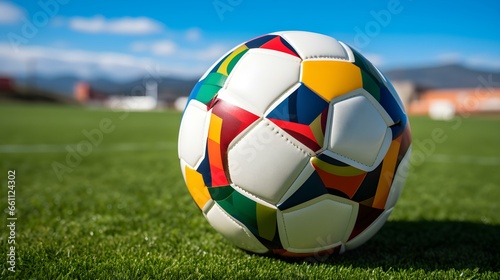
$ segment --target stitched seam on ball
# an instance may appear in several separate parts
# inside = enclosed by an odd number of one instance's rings
[[[266,202],[270,204],[272,204],[271,202],[267,201],[266,200],[255,195],[245,190],[239,186],[234,183],[231,184],[233,185],[231,185],[234,189],[247,195],[260,201],[261,200]],[[263,205],[267,207],[269,206]]]
[[[284,217],[284,213],[282,212],[280,216],[281,216],[281,221],[283,226],[284,236],[286,237],[286,241],[288,244],[287,248],[288,247],[290,246],[289,238],[287,232],[287,228],[286,223]],[[279,224],[278,221],[277,224]],[[281,240],[281,237],[280,238]]]
[[[303,58],[304,60],[309,59],[336,59],[340,60],[349,61],[349,59],[344,57],[329,55],[314,55],[312,56],[308,56]]]
[[[238,137],[238,140],[231,145],[230,143],[229,147],[230,146],[227,151],[227,155],[229,155],[230,150],[231,151],[242,142],[242,139],[244,139],[246,135],[242,137]],[[258,120],[263,118],[261,117],[251,124],[240,133],[251,132],[250,131],[252,130],[249,130],[250,128],[253,129],[254,129],[254,126],[258,126],[258,123],[256,122],[260,121]],[[248,132],[246,131],[248,130]]]
[[[287,136],[279,131],[279,130],[271,125],[270,121],[266,119],[262,119],[265,123],[267,127],[270,127],[271,131],[276,133],[277,134],[278,134],[288,143],[294,147],[306,156],[310,156],[308,157],[314,156],[314,154],[310,154],[305,150],[295,144],[289,140]],[[228,153],[241,143],[242,141],[245,137],[240,137],[240,139],[236,142],[232,146],[227,152]]]
[[[333,153],[341,156],[345,158],[355,162],[366,167],[372,167],[375,160],[373,161],[372,165],[367,165],[356,160],[342,154],[337,152],[331,151]],[[378,157],[378,154],[377,155]]]
[[[289,139],[284,133],[280,132],[280,130],[271,125],[271,123],[267,120],[265,120],[266,124],[266,126],[270,128],[272,132],[276,132],[275,133],[280,135],[285,141],[294,147],[301,152],[306,156],[312,156],[314,155],[310,155],[307,151],[296,145],[296,144],[289,140]]]

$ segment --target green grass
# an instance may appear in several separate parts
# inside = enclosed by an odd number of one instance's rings
[[[500,118],[460,118],[460,122],[440,122],[418,117],[411,119],[414,142],[429,143],[434,130],[441,129],[446,139],[441,143],[434,142],[433,152],[425,153],[429,146],[414,145],[413,152],[416,156],[404,191],[389,220],[377,235],[360,248],[323,261],[293,261],[247,253],[232,246],[210,227],[190,197],[182,179],[177,157],[177,133],[181,114],[173,112],[125,113],[70,107],[34,106],[6,104],[0,106],[0,194],[3,209],[7,208],[7,170],[16,169],[16,273],[7,270],[8,227],[2,226],[0,243],[4,266],[0,278],[35,279],[234,279],[387,279],[391,278],[420,279],[500,279]],[[102,119],[108,119],[114,130],[103,134],[102,141],[76,163],[57,176],[53,169],[53,161],[67,165],[65,146],[75,149],[86,139],[81,131],[98,129]],[[1,219],[6,225],[8,215],[4,213]]]

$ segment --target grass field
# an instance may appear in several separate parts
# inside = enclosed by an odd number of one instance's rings
[[[8,170],[16,170],[15,273],[8,270],[9,237],[8,210],[2,214],[1,251],[4,266],[0,278],[35,279],[282,279],[384,279],[392,278],[425,279],[500,279],[500,117],[458,118],[451,122],[435,121],[420,117],[411,119],[414,141],[412,167],[405,189],[388,222],[376,236],[360,248],[323,261],[291,261],[272,257],[249,254],[231,245],[212,229],[197,208],[184,185],[177,160],[177,133],[181,114],[176,112],[127,113],[66,107],[2,104],[0,108],[0,195],[2,208],[7,209]]]

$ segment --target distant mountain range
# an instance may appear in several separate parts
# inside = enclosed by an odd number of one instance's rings
[[[482,85],[479,77],[483,77],[484,79],[500,83],[500,72],[491,72],[476,70],[459,65],[454,64],[432,67],[414,68],[390,70],[385,72],[386,76],[392,81],[410,81],[422,88],[435,88],[439,89],[448,88],[474,88]],[[88,80],[83,80],[75,76],[46,77],[40,76],[28,80],[20,78],[15,80],[17,84],[23,86],[30,85],[45,91],[57,93],[68,96],[72,95],[75,84],[81,81],[85,81],[90,84],[92,89],[102,94],[109,95],[137,95],[137,90],[144,87],[144,79],[140,78],[133,80],[124,82],[114,81],[110,79],[103,78]],[[196,79],[184,79],[169,77],[158,77],[154,80],[158,85],[159,98],[165,101],[171,101],[180,96],[187,96],[197,81]]]
[[[104,78],[93,79],[91,80],[81,79],[75,76],[70,76],[48,77],[39,76],[28,80],[24,79],[17,79],[16,83],[21,86],[29,86],[41,89],[47,91],[69,96],[73,94],[74,87],[79,82],[85,82],[89,84],[93,90],[104,95],[137,95],[144,91],[146,81],[142,78],[126,81],[116,81]],[[158,86],[159,98],[169,102],[180,96],[188,96],[191,90],[198,80],[193,79],[189,80],[169,77],[156,77],[152,81],[156,82]]]
[[[487,81],[492,81],[496,82],[496,86],[499,87],[500,81],[500,72],[489,72],[467,68],[461,65],[454,64],[450,65],[446,65],[433,67],[416,68],[400,69],[388,71],[384,74],[392,81],[410,81],[419,87],[424,88],[436,89],[455,88],[475,88],[479,86],[487,86],[482,84],[480,77]],[[489,77],[491,74],[491,80]]]

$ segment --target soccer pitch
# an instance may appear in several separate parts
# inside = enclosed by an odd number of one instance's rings
[[[0,172],[2,216],[1,244],[4,268],[0,278],[35,279],[318,279],[387,279],[391,278],[434,279],[500,279],[500,255],[500,117],[458,117],[451,121],[434,121],[424,117],[410,118],[413,138],[413,154],[411,170],[404,191],[389,220],[376,236],[359,248],[326,260],[310,258],[305,262],[246,253],[227,242],[209,225],[192,200],[184,184],[177,156],[177,135],[181,114],[177,112],[116,112],[73,107],[34,105],[2,104],[0,108]],[[8,170],[15,170],[15,195],[8,194]],[[15,204],[15,213],[9,211],[8,196]],[[15,225],[14,229],[7,227],[12,221]]]

